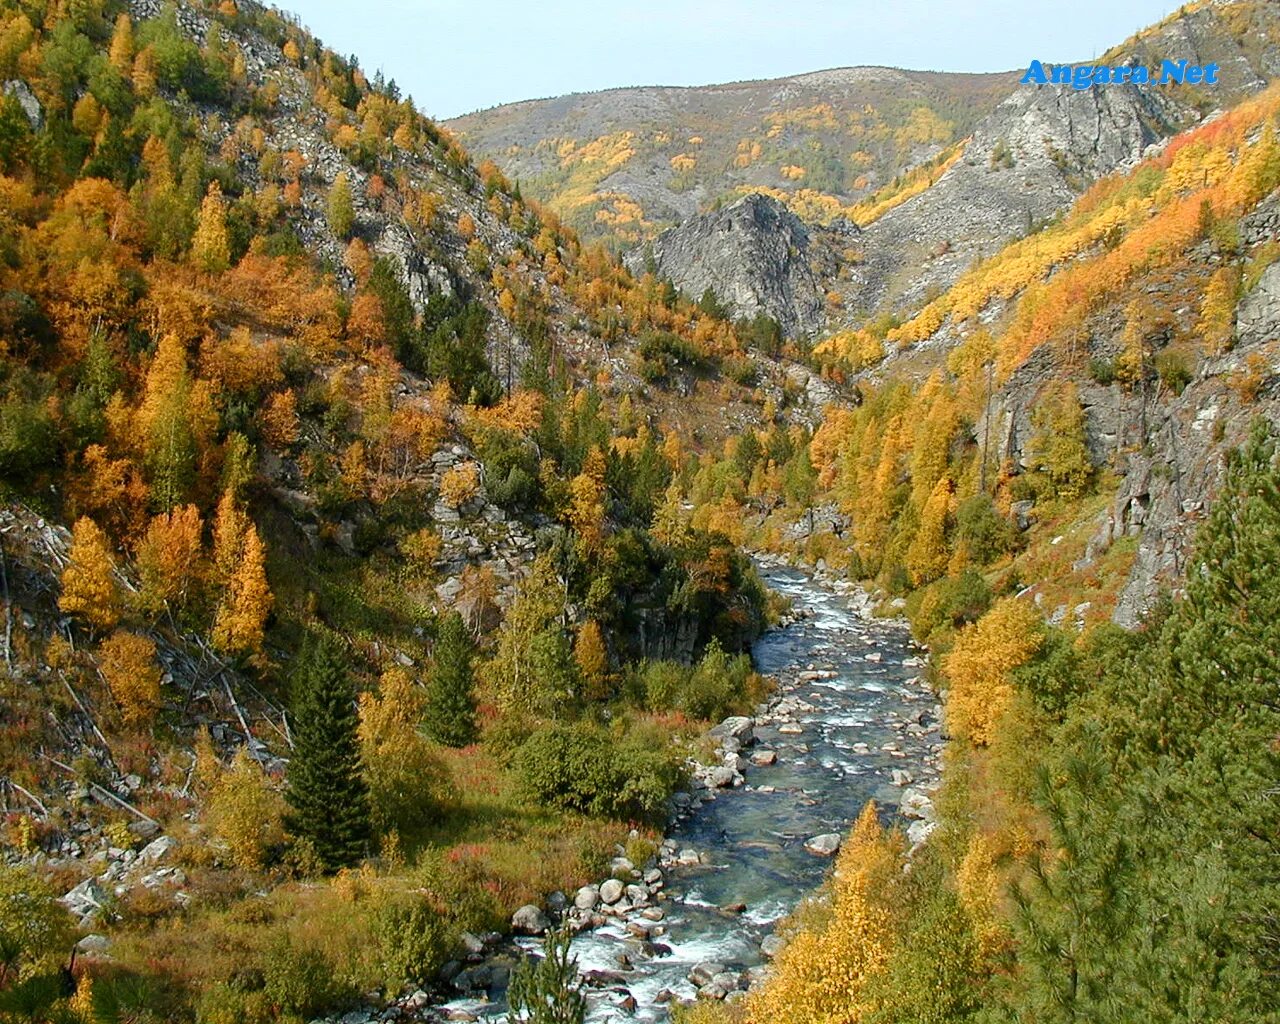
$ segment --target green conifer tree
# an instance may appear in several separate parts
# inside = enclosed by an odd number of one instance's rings
[[[476,735],[473,661],[474,647],[461,616],[456,612],[449,612],[440,622],[432,669],[428,682],[425,721],[427,732],[436,741],[449,747],[463,747],[475,741]]]
[[[358,721],[354,690],[341,650],[332,638],[309,637],[297,661],[292,681],[294,752],[289,765],[286,797],[291,810],[285,822],[291,837],[309,844],[322,865],[329,871],[354,864],[365,854],[371,832],[368,792],[361,773]]]

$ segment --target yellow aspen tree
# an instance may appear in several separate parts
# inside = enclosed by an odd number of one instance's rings
[[[970,920],[983,960],[991,961],[1008,949],[1012,938],[1008,929],[999,916],[1001,885],[997,869],[993,844],[989,838],[980,832],[975,832],[956,872],[956,885],[961,904]]]
[[[952,510],[952,483],[949,477],[944,477],[936,483],[921,512],[919,526],[907,552],[906,565],[913,585],[919,587],[941,577],[947,569],[949,558],[946,537],[947,524]]]
[[[239,562],[248,523],[247,517],[239,507],[231,490],[223,492],[216,511],[213,530],[213,552],[215,580],[219,586],[226,586],[234,573]]]
[[[148,99],[155,94],[158,82],[156,57],[153,48],[148,46],[137,53],[134,59],[131,77],[135,93],[142,99]]]
[[[161,697],[161,671],[156,662],[156,645],[148,638],[123,630],[117,630],[101,644],[98,654],[100,671],[113,697],[121,709],[121,715],[126,724],[133,727],[149,725],[154,719]]]
[[[240,559],[230,579],[215,618],[212,637],[215,646],[226,652],[244,653],[261,651],[265,623],[273,602],[265,571],[265,553],[256,528],[251,524],[246,528]]]
[[[1239,291],[1239,269],[1234,267],[1223,267],[1213,274],[1204,292],[1199,320],[1197,326],[1203,350],[1207,356],[1220,356],[1229,351],[1232,346],[1237,298]]]
[[[960,631],[952,651],[943,658],[942,669],[951,687],[946,707],[948,725],[952,734],[980,746],[989,744],[1014,695],[1010,673],[1031,659],[1043,643],[1044,637],[1041,619],[1035,609],[1013,597],[999,600],[980,620]]]
[[[603,537],[605,508],[604,457],[597,447],[589,453],[584,463],[583,471],[570,482],[570,502],[565,514],[568,521],[590,550],[598,546]]]
[[[261,869],[271,848],[284,843],[283,802],[279,794],[273,790],[262,768],[249,754],[246,748],[241,748],[229,769],[220,773],[212,788],[209,804],[209,824],[212,832],[225,845],[232,864],[244,870],[256,871]]]
[[[82,516],[73,526],[70,559],[61,576],[62,594],[59,600],[59,608],[64,612],[81,615],[94,627],[112,628],[119,619],[120,597],[114,575],[115,565],[106,535],[92,520]]]
[[[206,272],[215,273],[227,270],[230,263],[230,246],[226,223],[225,205],[220,186],[216,180],[209,184],[205,198],[202,202],[199,219],[192,245],[192,253],[197,264]]]
[[[139,596],[139,604],[148,611],[157,611],[166,606],[183,607],[200,581],[203,522],[195,505],[187,505],[153,517],[137,550],[136,559],[142,585]]]
[[[952,439],[958,424],[958,415],[954,400],[942,379],[941,371],[936,371],[929,379],[915,403],[914,418],[916,425],[913,439],[911,460],[912,500],[917,509],[922,509],[935,486],[947,470]]]
[[[421,826],[437,814],[444,795],[438,781],[443,775],[436,751],[420,730],[427,707],[427,694],[402,667],[392,667],[382,674],[377,693],[365,692],[360,695],[358,736],[361,746],[363,774],[369,789],[370,809],[375,829],[380,835]]]
[[[857,1024],[876,1008],[866,996],[867,983],[884,969],[892,952],[893,922],[892,896],[894,883],[901,874],[901,850],[883,835],[875,802],[868,802],[842,848],[832,884],[830,917],[822,928],[802,930],[792,937],[775,960],[773,974],[764,986],[752,991],[747,1000],[747,1020],[772,1024]]]
[[[579,628],[575,641],[573,653],[574,659],[584,683],[586,696],[591,700],[603,700],[607,695],[609,662],[608,653],[600,626],[596,620],[590,618]]]
[[[263,434],[268,442],[277,449],[286,448],[297,442],[299,434],[299,419],[297,411],[296,394],[291,388],[284,391],[273,393],[267,401],[261,414],[261,423]]]
[[[128,12],[121,12],[117,17],[109,49],[108,58],[111,65],[123,76],[129,76],[133,68],[135,51],[132,22]]]

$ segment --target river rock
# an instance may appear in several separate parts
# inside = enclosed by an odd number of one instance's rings
[[[111,943],[109,937],[94,933],[85,936],[76,943],[76,950],[84,954],[95,955],[105,954],[110,947]]]
[[[779,936],[775,934],[771,934],[762,938],[761,945],[761,952],[767,957],[771,959],[777,956],[785,946],[785,941]]]
[[[914,778],[911,772],[901,769],[893,769],[891,773],[892,785],[899,787],[905,787],[913,782]]]
[[[934,814],[933,802],[928,796],[916,789],[907,789],[903,795],[899,807],[899,813],[910,819],[922,819],[931,820]]]
[[[815,836],[806,841],[804,846],[807,851],[815,855],[829,857],[837,853],[841,844],[841,837],[837,832]]]
[[[696,866],[701,862],[700,857],[697,851],[690,848],[685,848],[678,853],[677,863],[682,866]]]
[[[607,905],[615,905],[622,897],[625,890],[624,884],[620,880],[614,879],[609,879],[601,884],[599,891],[599,895],[602,902]]]
[[[723,766],[719,766],[712,769],[707,776],[707,782],[713,788],[728,788],[734,785],[737,774],[733,768]]]
[[[757,766],[767,766],[775,764],[777,760],[777,755],[775,750],[759,750],[751,755],[751,762]]]
[[[149,864],[156,863],[162,860],[173,850],[178,846],[177,841],[169,836],[161,836],[148,843],[140,852],[137,858],[140,863]]]
[[[798,735],[802,734],[804,730],[802,726],[796,723],[789,722],[778,726],[778,732],[783,735]]]
[[[545,933],[551,925],[550,921],[540,908],[534,905],[530,904],[521,907],[513,915],[511,922],[512,928],[516,933],[534,936],[539,936]]]
[[[718,725],[709,730],[709,735],[716,739],[733,738],[737,740],[743,745],[749,745],[754,738],[753,729],[754,722],[751,718],[744,716],[731,716]]]
[[[84,880],[66,893],[59,900],[73,914],[80,917],[84,917],[97,913],[102,907],[104,902],[107,898],[106,894],[93,878]]]
[[[696,987],[700,988],[708,984],[717,976],[725,972],[725,965],[717,962],[703,961],[691,968],[687,976],[687,980]]]
[[[664,880],[661,870],[655,867],[649,869],[644,873],[643,878],[644,883],[651,887],[660,886]]]
[[[644,904],[648,900],[650,893],[647,887],[642,884],[626,885],[625,891],[626,897],[634,907],[638,907]]]
[[[907,838],[913,846],[919,845],[926,841],[933,831],[937,828],[937,823],[923,820],[912,821],[912,823],[907,830]]]
[[[586,885],[577,890],[574,897],[574,906],[580,910],[589,911],[595,908],[600,899],[600,888],[594,885]]]

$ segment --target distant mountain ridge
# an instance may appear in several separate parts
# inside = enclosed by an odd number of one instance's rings
[[[868,67],[825,70],[781,78],[701,87],[633,87],[509,104],[447,122],[477,156],[493,159],[529,193],[548,203],[578,229],[622,245],[631,244],[741,191],[765,189],[812,193],[815,202],[854,203],[963,138],[1005,97],[1015,81],[1014,73],[960,74]]]
[[[1022,86],[1016,72],[968,75],[866,67],[826,70],[782,79],[707,87],[622,89],[498,107],[449,122],[473,151],[492,160],[585,233],[633,247],[670,229],[679,233],[654,244],[658,270],[695,296],[715,277],[731,291],[743,268],[727,263],[724,250],[696,253],[680,238],[708,236],[701,219],[747,191],[761,192],[786,205],[810,226],[852,220],[864,230],[856,242],[815,238],[813,271],[828,301],[822,315],[766,302],[766,311],[781,322],[816,334],[857,325],[878,312],[909,313],[975,263],[1053,218],[1101,176],[1136,165],[1155,145],[1262,88],[1280,69],[1280,9],[1256,0],[1217,0],[1190,5],[1097,58],[1100,63],[1153,63],[1166,56],[1220,65],[1217,87],[1100,87],[1080,92],[1064,86]],[[727,301],[735,315],[754,315],[757,306]]]

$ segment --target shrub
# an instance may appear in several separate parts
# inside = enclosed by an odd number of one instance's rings
[[[54,423],[45,404],[11,399],[0,405],[0,475],[21,477],[53,462],[56,452],[56,439]]]
[[[644,705],[651,711],[679,711],[691,718],[703,720],[719,720],[734,712],[744,704],[753,702],[759,694],[760,678],[753,672],[748,655],[729,656],[714,638],[708,645],[701,661],[693,668],[669,661],[649,662],[640,670],[638,685],[634,682],[630,688],[642,697]]]
[[[308,1019],[348,995],[337,981],[334,966],[320,950],[303,946],[282,935],[268,950],[263,963],[264,993],[281,1014],[291,1014]]]
[[[1009,520],[998,513],[991,498],[985,494],[978,494],[967,499],[958,506],[956,517],[956,539],[965,545],[970,559],[978,565],[984,565],[1013,550],[1017,546],[1018,538],[1016,528]]]
[[[71,920],[45,884],[23,868],[0,866],[0,985],[14,978],[26,978],[59,964],[71,945]]]
[[[512,763],[520,788],[527,797],[545,805],[596,816],[627,820],[656,820],[664,813],[666,802],[680,781],[680,762],[671,747],[650,747],[633,734],[620,740],[601,728],[580,722],[572,726],[556,724],[539,729],[519,748]]]
[[[452,936],[444,918],[419,896],[390,901],[376,912],[373,922],[373,934],[377,944],[379,965],[385,988],[393,993],[406,981],[416,984],[426,983],[436,974],[452,952]]]

